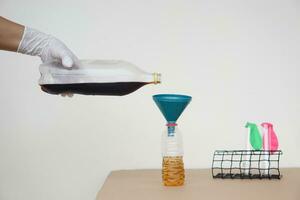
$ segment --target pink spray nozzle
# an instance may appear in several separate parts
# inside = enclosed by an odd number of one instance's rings
[[[265,128],[273,127],[273,124],[268,122],[265,122],[260,125]]]

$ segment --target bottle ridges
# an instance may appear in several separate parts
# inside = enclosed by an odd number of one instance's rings
[[[166,186],[180,186],[184,184],[185,174],[184,168],[183,157],[181,156],[165,156],[164,158],[163,156],[162,170],[162,174],[163,184]]]

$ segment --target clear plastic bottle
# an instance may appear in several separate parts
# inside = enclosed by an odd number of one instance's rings
[[[180,186],[184,184],[185,176],[183,158],[183,147],[182,136],[179,130],[178,130],[176,122],[186,107],[190,102],[192,98],[191,96],[176,94],[158,94],[153,96],[154,101],[167,121],[167,131],[164,132],[162,136],[162,155],[163,159],[162,170],[162,174],[163,184],[166,186]]]
[[[162,174],[163,184],[166,186],[180,186],[184,184],[185,175],[183,157],[183,147],[182,136],[178,128],[176,123],[168,123],[167,126],[167,131],[164,132],[162,136],[162,155],[163,159],[162,166]]]
[[[161,75],[158,73],[147,73],[136,66],[128,62],[119,60],[80,60],[81,65],[69,69],[64,67],[59,63],[55,62],[47,63],[40,65],[40,69],[41,77],[39,81],[42,90],[48,93],[53,94],[71,93],[89,95],[117,95],[119,96],[131,93],[143,86],[149,84],[155,84],[160,83],[160,79]]]

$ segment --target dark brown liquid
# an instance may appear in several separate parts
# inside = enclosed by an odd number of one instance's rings
[[[115,83],[85,83],[63,84],[47,84],[41,85],[41,89],[45,92],[52,94],[72,93],[74,94],[95,95],[110,95],[119,96],[126,95],[135,91],[141,87],[149,83],[145,82],[117,82]]]

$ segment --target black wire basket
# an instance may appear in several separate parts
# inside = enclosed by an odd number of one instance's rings
[[[230,179],[281,179],[282,175],[280,172],[279,165],[280,157],[282,154],[281,150],[272,151],[266,150],[216,150],[214,153],[212,165],[212,174],[213,178]]]

